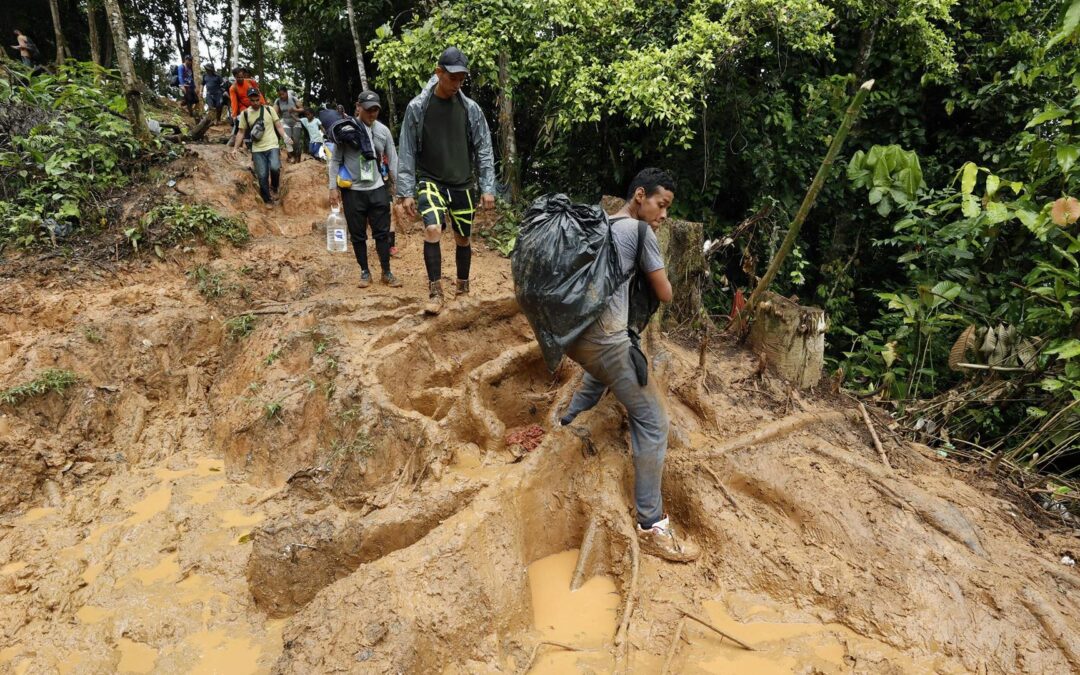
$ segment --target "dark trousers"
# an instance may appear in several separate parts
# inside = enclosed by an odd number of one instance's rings
[[[390,233],[391,225],[390,202],[387,187],[384,185],[372,190],[359,190],[345,189],[341,190],[343,209],[357,261],[362,271],[369,271],[367,252],[367,230],[369,223],[374,240],[381,268],[384,273],[390,272]]]

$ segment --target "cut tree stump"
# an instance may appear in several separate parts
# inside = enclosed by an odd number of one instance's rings
[[[824,339],[826,323],[824,310],[814,307],[805,307],[772,292],[767,292],[756,313],[749,336],[751,346],[754,351],[765,358],[767,364],[775,373],[803,388],[811,387],[820,380],[823,363]]]
[[[668,219],[662,226],[657,234],[668,277],[672,285],[673,301],[668,305],[662,305],[657,314],[663,328],[668,328],[701,320],[702,292],[706,268],[704,253],[704,227],[702,223]],[[601,207],[610,216],[625,205],[624,199],[612,196],[604,196],[601,200]]]

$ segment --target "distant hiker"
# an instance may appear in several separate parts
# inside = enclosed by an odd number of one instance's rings
[[[190,116],[194,117],[194,107],[197,102],[194,79],[192,56],[186,55],[183,60],[177,71],[178,84],[181,92],[181,103]]]
[[[468,59],[455,47],[449,47],[440,56],[434,75],[422,92],[408,104],[402,125],[400,140],[401,151],[396,192],[406,213],[415,218],[419,210],[425,226],[424,258],[429,284],[429,301],[425,308],[426,314],[438,314],[443,306],[441,249],[439,244],[442,230],[452,224],[456,245],[457,295],[468,294],[471,259],[471,231],[476,204],[472,187],[476,177],[481,192],[480,205],[486,209],[494,207],[494,160],[488,124],[479,105],[460,92],[461,86],[468,72]]]
[[[698,557],[700,550],[692,541],[677,537],[663,506],[661,484],[669,430],[669,422],[654,379],[649,378],[644,358],[632,343],[628,323],[631,305],[631,277],[616,290],[603,313],[565,352],[586,371],[581,387],[574,394],[561,424],[567,426],[581,413],[594,407],[608,388],[628,412],[634,467],[634,487],[639,539],[642,551],[674,561],[691,561]],[[664,303],[672,301],[672,288],[665,271],[665,265],[654,230],[662,223],[674,198],[675,183],[665,171],[649,167],[637,174],[629,186],[626,205],[611,217],[611,232],[622,272],[642,274],[656,299]],[[639,232],[645,235],[639,254]]]
[[[344,212],[357,262],[361,270],[359,285],[362,289],[371,285],[367,251],[367,229],[370,224],[381,269],[381,282],[391,287],[399,287],[404,284],[390,271],[390,193],[377,165],[384,153],[390,158],[390,176],[397,178],[397,154],[389,128],[377,121],[380,108],[379,95],[372,91],[363,91],[356,102],[356,111],[361,121],[360,132],[366,134],[369,145],[359,143],[354,145],[342,139],[335,143],[328,165],[330,199],[331,205],[343,205]],[[340,121],[332,121],[334,131],[331,135],[336,140]]]
[[[208,64],[205,72],[202,77],[202,83],[205,89],[205,98],[208,109],[214,113],[214,122],[215,124],[221,121],[222,110],[224,106],[225,84],[225,80],[216,72],[215,68],[212,64]]]
[[[231,115],[233,119],[233,135],[236,135],[241,113],[249,107],[252,102],[248,96],[248,92],[254,89],[258,92],[258,85],[250,76],[250,71],[243,67],[233,68],[234,83],[229,89]],[[261,104],[266,102],[260,92],[257,99]],[[229,142],[232,143],[232,137]]]
[[[233,146],[229,152],[231,157],[235,158],[244,143],[246,133],[250,133],[252,141],[251,150],[253,167],[259,183],[260,193],[264,203],[269,206],[277,199],[280,182],[280,144],[283,139],[287,146],[291,146],[291,140],[286,135],[275,108],[263,104],[263,98],[256,87],[249,87],[245,97],[252,103],[240,115],[238,121],[238,131]]]
[[[279,115],[287,135],[292,141],[293,150],[290,154],[290,162],[299,162],[301,158],[303,145],[302,140],[303,128],[300,124],[299,114],[302,110],[302,106],[297,100],[294,95],[289,92],[287,87],[281,86],[277,89],[278,97],[274,102],[274,106]]]
[[[36,61],[40,60],[40,53],[35,43],[18,29],[13,29],[17,39],[17,44],[10,47],[19,52],[21,61],[25,66],[32,68]]]
[[[323,126],[320,120],[316,115],[314,111],[309,108],[305,108],[303,118],[301,118],[300,123],[307,134],[308,140],[308,151],[314,157],[322,161],[327,161],[328,157],[328,153],[324,146]]]

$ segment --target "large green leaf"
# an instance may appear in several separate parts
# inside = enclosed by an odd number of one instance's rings
[[[978,172],[978,166],[971,162],[966,162],[962,168],[962,176],[961,185],[962,193],[969,196],[973,191],[976,183]],[[964,215],[967,215],[966,210]]]

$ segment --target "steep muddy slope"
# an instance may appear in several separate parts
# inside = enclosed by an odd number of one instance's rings
[[[572,363],[549,375],[512,297],[507,261],[477,245],[473,291],[434,320],[420,313],[426,290],[418,233],[398,235],[403,255],[393,263],[405,287],[358,289],[352,255],[329,255],[312,224],[324,215],[325,193],[320,165],[286,166],[286,203],[274,210],[259,209],[246,170],[209,145],[194,147],[197,156],[178,188],[229,213],[248,212],[255,240],[239,251],[169,251],[165,261],[137,261],[108,278],[21,278],[0,289],[0,389],[28,381],[50,367],[71,370],[80,380],[69,389],[0,408],[0,594],[0,666],[19,672],[521,672],[660,672],[666,661],[670,672],[1062,673],[1080,670],[1080,574],[1059,562],[1063,551],[1077,549],[1074,535],[1041,530],[985,484],[916,447],[885,438],[892,471],[879,461],[860,418],[835,400],[791,397],[783,384],[757,375],[754,360],[732,347],[715,348],[701,374],[696,353],[656,335],[651,358],[667,390],[673,424],[664,494],[674,517],[707,551],[694,565],[674,565],[638,554],[632,528],[631,473],[624,416],[610,397],[568,429],[553,423],[581,375]],[[618,596],[610,626],[591,642],[569,628],[536,623],[537,593],[555,592],[529,566],[573,548],[579,580],[602,576]],[[742,651],[684,614],[690,613],[756,648]]]

